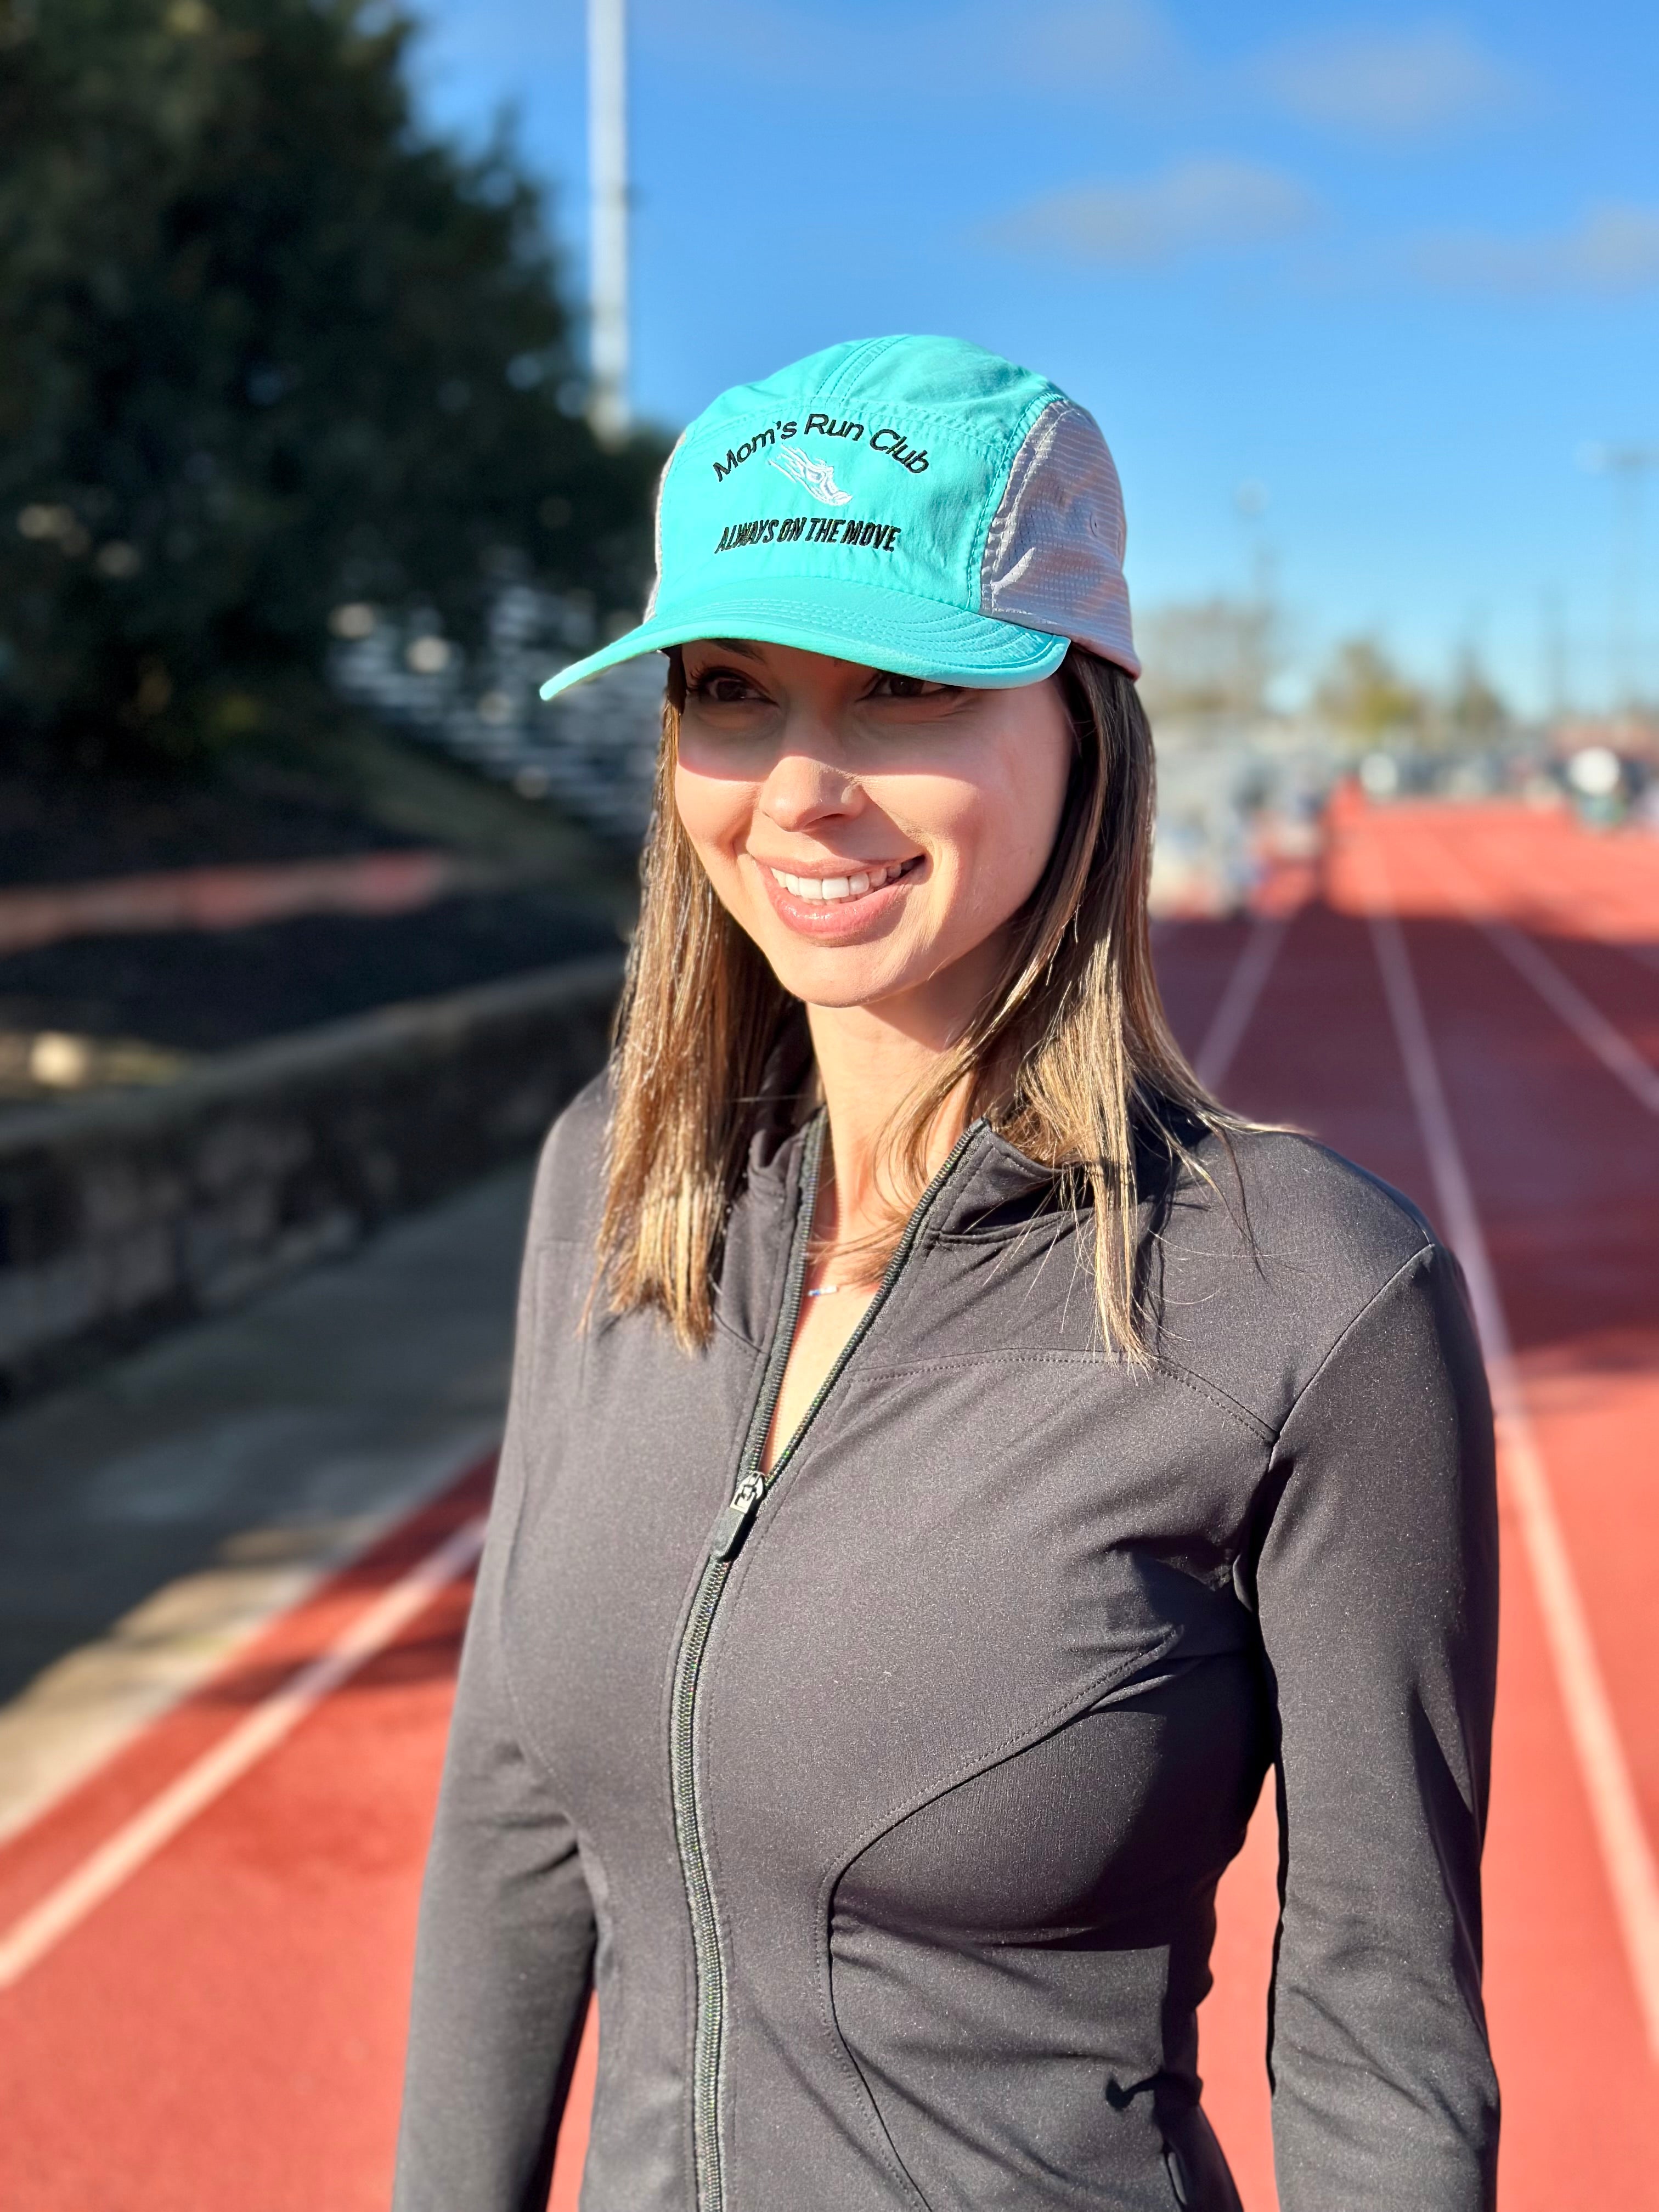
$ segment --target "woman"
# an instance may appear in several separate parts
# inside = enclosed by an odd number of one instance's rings
[[[1207,1986],[1214,1891],[1271,1765],[1279,1796],[1283,1893],[1270,2056],[1284,2212],[1471,2212],[1492,2202],[1497,2100],[1480,2014],[1479,1868],[1494,1675],[1495,1536],[1490,1412],[1455,1265],[1407,1201],[1309,1140],[1233,1121],[1203,1094],[1164,1024],[1148,953],[1151,740],[1136,697],[1116,473],[1093,420],[1044,381],[965,343],[897,337],[836,348],[717,401],[676,447],[659,496],[659,587],[643,625],[548,688],[655,647],[671,656],[659,798],[613,1069],[559,1121],[543,1158],[528,1243],[509,1428],[466,1648],[422,1908],[397,2212],[524,2212],[539,2205],[590,1987],[602,2023],[585,2212],[855,2212],[855,2208],[1234,2208],[1237,2193],[1200,2106],[1195,2008]]]

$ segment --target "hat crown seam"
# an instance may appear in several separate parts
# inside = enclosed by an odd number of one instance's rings
[[[852,382],[867,367],[905,340],[902,333],[864,341],[850,353],[820,389],[820,397],[842,397]]]
[[[994,586],[994,570],[1005,557],[1018,508],[1019,497],[1038,464],[1035,457],[1028,463],[1025,459],[1047,417],[1057,410],[1081,411],[1068,399],[1058,394],[1023,426],[1018,441],[1011,456],[999,501],[987,524],[980,575],[981,605]]]
[[[1001,488],[976,532],[972,557],[963,583],[964,592],[971,592],[977,579],[976,609],[982,613],[986,589],[985,569],[992,532],[1009,499],[1013,477],[1023,454],[1038,424],[1053,408],[1074,404],[1049,384],[1044,393],[1035,395],[1002,441],[1006,463],[998,474]]]

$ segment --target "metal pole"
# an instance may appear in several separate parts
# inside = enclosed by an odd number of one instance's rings
[[[589,0],[590,310],[591,422],[596,435],[607,443],[619,442],[629,431],[629,374],[628,177],[625,0]]]

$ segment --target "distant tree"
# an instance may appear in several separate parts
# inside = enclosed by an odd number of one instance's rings
[[[1371,746],[1389,737],[1418,736],[1425,727],[1428,709],[1424,695],[1404,678],[1382,648],[1374,640],[1361,638],[1344,642],[1316,691],[1315,705],[1326,719],[1360,744]]]
[[[1448,719],[1454,740],[1467,744],[1488,743],[1507,726],[1511,717],[1507,703],[1489,681],[1474,652],[1462,655],[1448,704]]]
[[[319,684],[330,611],[345,601],[429,608],[462,644],[477,635],[497,580],[509,573],[590,592],[601,611],[636,604],[648,560],[648,495],[662,450],[650,436],[606,452],[582,421],[570,328],[539,196],[503,141],[472,157],[434,140],[414,118],[404,69],[411,25],[395,8],[343,0],[0,0],[0,714],[14,739],[33,733],[83,760],[207,748],[258,723],[301,676]]]
[[[1203,602],[1171,604],[1154,610],[1142,626],[1143,695],[1154,714],[1181,716],[1258,715],[1265,712],[1267,687],[1281,663],[1275,613],[1270,604],[1218,597]]]

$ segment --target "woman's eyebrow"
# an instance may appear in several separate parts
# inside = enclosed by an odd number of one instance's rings
[[[715,638],[708,641],[720,650],[752,660],[760,660],[763,656],[758,647],[749,641]]]

